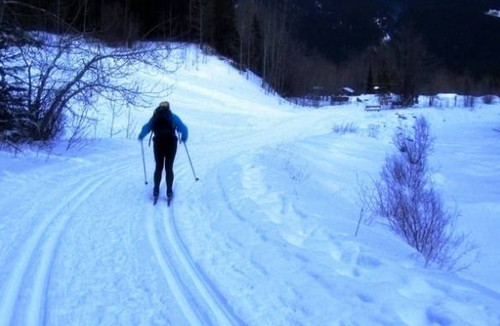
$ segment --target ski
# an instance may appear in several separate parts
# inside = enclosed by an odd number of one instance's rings
[[[173,200],[173,196],[165,198],[167,199],[167,206],[170,206],[171,205]],[[157,206],[156,205],[158,201],[159,197],[160,196],[154,196],[153,199],[153,205]]]

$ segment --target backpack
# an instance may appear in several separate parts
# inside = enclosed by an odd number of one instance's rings
[[[154,134],[156,139],[163,139],[171,137],[176,137],[175,128],[172,117],[172,114],[169,108],[164,106],[159,106],[155,111],[153,116],[151,129]]]

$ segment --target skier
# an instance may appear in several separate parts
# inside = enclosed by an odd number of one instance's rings
[[[179,133],[181,143],[187,141],[188,135],[188,129],[178,116],[171,112],[169,102],[165,101],[159,104],[149,121],[143,126],[138,138],[141,142],[148,133],[153,132],[154,150],[154,154],[156,165],[154,175],[154,186],[153,193],[155,204],[158,198],[163,167],[165,167],[166,173],[166,184],[167,186],[166,193],[169,204],[173,196],[173,192],[172,187],[174,178],[173,165],[177,149],[177,143],[178,139],[176,133]]]

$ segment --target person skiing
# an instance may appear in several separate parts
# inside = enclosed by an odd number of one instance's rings
[[[166,184],[167,186],[166,193],[169,203],[173,196],[173,192],[172,187],[174,178],[173,165],[177,149],[177,143],[178,139],[176,132],[179,134],[181,142],[186,142],[188,137],[188,129],[179,117],[171,112],[169,101],[162,101],[155,110],[149,121],[143,126],[138,138],[142,142],[144,137],[151,132],[153,133],[154,149],[154,156],[156,164],[154,175],[154,184],[153,195],[156,204],[159,195],[159,191],[163,168],[164,167],[166,171]]]

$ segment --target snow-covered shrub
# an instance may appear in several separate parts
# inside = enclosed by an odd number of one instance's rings
[[[470,95],[465,95],[464,98],[464,107],[469,108],[474,108],[475,103],[475,99],[474,96]]]
[[[368,136],[372,138],[377,138],[380,133],[380,125],[378,124],[369,124],[368,127]]]
[[[484,95],[482,98],[484,104],[490,105],[493,104],[494,98],[494,96],[492,95]]]
[[[358,127],[356,126],[351,122],[352,123],[349,123],[335,124],[332,129],[333,132],[341,135],[351,133],[355,133],[358,131]]]
[[[365,189],[361,197],[366,209],[372,216],[385,218],[393,231],[404,239],[423,256],[427,265],[432,263],[445,268],[454,268],[458,262],[460,247],[465,244],[465,235],[455,235],[454,224],[458,213],[446,211],[440,195],[435,188],[431,179],[427,164],[428,155],[433,145],[433,139],[430,134],[428,124],[425,118],[417,117],[413,128],[400,127],[394,136],[394,141],[397,151],[386,159],[378,180],[374,180],[374,187],[372,192]]]

